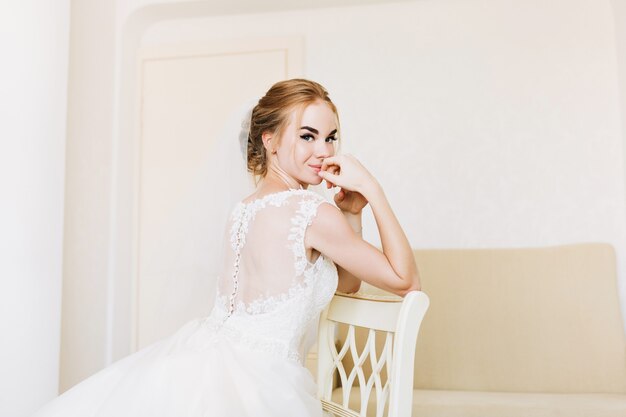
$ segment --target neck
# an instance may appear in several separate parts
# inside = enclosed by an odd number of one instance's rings
[[[277,189],[285,188],[292,189],[306,189],[308,186],[308,184],[303,184],[299,182],[295,179],[284,172],[280,172],[269,168],[267,175],[260,181],[259,187]]]
[[[299,182],[290,176],[285,174],[281,175],[277,173],[268,172],[266,176],[262,179],[260,185],[259,183],[259,188],[284,189],[299,189],[303,190],[308,187],[305,187]]]

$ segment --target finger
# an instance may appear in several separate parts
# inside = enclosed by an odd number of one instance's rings
[[[328,189],[334,187],[335,185],[334,183],[324,177],[324,174],[328,172],[324,171],[319,171],[318,174],[326,183],[326,188]]]
[[[333,156],[331,157],[325,158],[322,163],[322,167],[321,168],[322,170],[326,170],[327,169],[329,165],[340,165],[338,162],[337,157]]]
[[[321,169],[322,171],[326,171],[330,169],[332,165],[325,160],[325,161],[322,162]]]
[[[332,166],[328,168],[329,169],[325,171],[328,172],[332,174],[337,175],[339,173],[339,169],[335,166]],[[333,188],[335,185],[336,184],[333,184]]]
[[[318,175],[327,181],[329,181],[333,183],[334,186],[338,177],[338,176],[329,172],[325,171],[319,171]]]

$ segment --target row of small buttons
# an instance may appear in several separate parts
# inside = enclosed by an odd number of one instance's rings
[[[243,225],[243,221],[240,220],[237,232],[236,250],[236,254],[234,266],[233,277],[233,290],[230,296],[229,309],[228,313],[224,318],[222,323],[226,321],[233,313],[235,308],[235,300],[238,288],[238,280],[239,266],[241,254],[241,233]]]

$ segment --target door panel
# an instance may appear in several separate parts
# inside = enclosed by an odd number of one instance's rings
[[[141,125],[139,142],[135,252],[134,303],[134,347],[139,349],[170,334],[190,319],[208,314],[212,307],[217,269],[228,208],[215,199],[221,190],[220,174],[210,160],[216,157],[216,143],[224,123],[236,108],[252,97],[260,98],[274,82],[300,75],[302,51],[300,43],[291,39],[208,45],[182,45],[144,50],[140,58]]]

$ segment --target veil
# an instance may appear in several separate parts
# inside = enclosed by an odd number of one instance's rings
[[[219,274],[222,261],[227,255],[227,248],[225,244],[228,240],[229,219],[237,203],[255,191],[254,178],[247,170],[247,163],[240,142],[240,135],[249,128],[245,124],[242,128],[242,122],[248,121],[252,109],[258,100],[248,99],[238,104],[228,115],[212,140],[213,146],[206,162],[206,176],[205,183],[207,188],[209,209],[210,214],[208,220],[214,232],[209,236],[210,265],[215,275]],[[213,298],[218,294],[215,286],[209,296]]]
[[[248,99],[237,106],[227,119],[219,134],[215,149],[214,158],[217,174],[215,180],[219,185],[218,189],[222,191],[221,200],[225,208],[231,209],[234,205],[248,195],[254,192],[255,186],[252,174],[248,172],[246,159],[247,143],[247,137],[252,109],[259,99]]]

